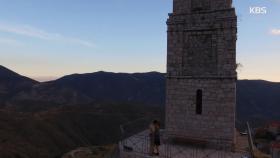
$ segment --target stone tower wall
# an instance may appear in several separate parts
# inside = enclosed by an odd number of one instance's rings
[[[206,10],[219,10],[231,8],[232,4],[232,0],[173,0],[173,12],[176,14],[185,13],[183,14],[190,13],[194,10],[199,9],[199,7],[206,8]]]
[[[167,66],[167,83],[166,106],[166,129],[170,135],[201,140],[213,141],[217,139],[225,141],[226,145],[234,145],[235,141],[235,116],[236,94],[236,59],[237,19],[234,8],[231,5],[231,0],[174,0],[174,11],[170,16],[167,22],[168,26],[168,43]],[[202,115],[196,114],[196,96],[197,90],[202,90],[203,95],[202,100]]]
[[[176,137],[203,140],[210,141],[221,141],[226,142],[228,146],[232,146],[235,141],[235,101],[236,87],[234,79],[179,79],[167,79],[167,100],[166,104],[168,105],[166,108],[167,113],[166,116],[166,129],[169,135]],[[202,114],[197,116],[196,111],[196,91],[200,88],[203,92],[203,101],[202,99],[203,107]]]

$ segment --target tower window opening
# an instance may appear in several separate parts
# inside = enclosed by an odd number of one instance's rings
[[[196,113],[197,115],[201,115],[202,113],[202,100],[203,94],[201,89],[199,89],[198,91],[197,89],[196,96]]]

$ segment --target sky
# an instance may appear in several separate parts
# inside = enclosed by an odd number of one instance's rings
[[[144,72],[153,71],[166,72],[166,51],[167,44],[166,29],[167,31],[166,21],[168,17],[168,13],[172,13],[172,0],[0,0],[0,64],[21,74],[42,81],[48,80],[75,73],[86,73],[99,71],[122,72]],[[242,64],[242,67],[238,70],[240,79],[259,79],[280,82],[280,17],[280,0],[234,0],[234,4],[238,17],[237,62]],[[266,14],[256,14],[250,13],[250,7],[266,7]]]

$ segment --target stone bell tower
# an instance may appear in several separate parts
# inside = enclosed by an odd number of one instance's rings
[[[236,96],[236,82],[237,78],[236,67],[236,51],[237,29],[237,18],[231,0],[174,0],[173,14],[169,14],[169,18],[167,22],[168,28],[168,43],[167,66],[167,84],[166,107],[166,129],[169,136],[209,142],[223,141],[223,144],[233,147],[235,143],[235,118]]]

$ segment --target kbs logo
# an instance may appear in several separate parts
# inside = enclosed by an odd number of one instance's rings
[[[266,14],[267,12],[267,8],[265,7],[250,7],[250,14]]]

